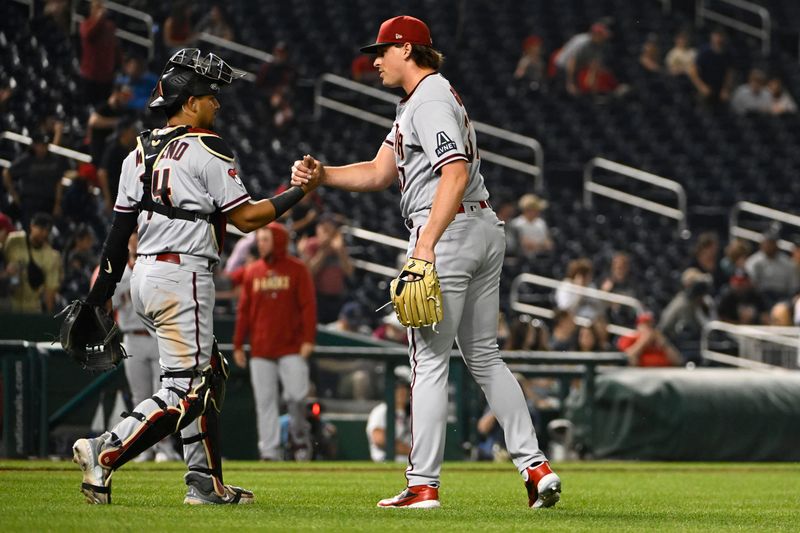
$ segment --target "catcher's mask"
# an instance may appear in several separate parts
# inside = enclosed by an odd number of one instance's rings
[[[199,48],[186,48],[178,51],[167,62],[156,86],[152,92],[148,107],[152,109],[166,107],[181,103],[192,96],[217,95],[220,91],[221,85],[228,85],[235,79],[243,77],[245,72],[234,69],[217,55],[210,53],[203,57]]]

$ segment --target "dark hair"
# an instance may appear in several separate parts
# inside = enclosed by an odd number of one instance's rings
[[[30,225],[48,229],[52,228],[53,224],[53,220],[52,216],[43,212],[39,212],[34,214],[30,222]]]
[[[413,44],[410,58],[421,68],[430,68],[436,70],[440,69],[445,59],[443,54],[432,47],[423,45]]]

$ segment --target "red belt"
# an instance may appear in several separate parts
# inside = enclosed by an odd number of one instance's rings
[[[176,253],[162,253],[156,255],[156,261],[166,262],[180,265],[181,263],[180,254]]]
[[[487,201],[480,201],[476,203],[478,203],[481,209],[489,208],[490,206],[489,202]],[[464,205],[465,204],[461,204],[458,209],[457,213],[465,213],[466,211]]]
[[[127,331],[124,333],[128,335],[149,336],[150,335],[148,331],[145,329],[139,329],[135,330]]]

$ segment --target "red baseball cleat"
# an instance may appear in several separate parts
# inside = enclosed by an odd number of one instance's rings
[[[533,508],[550,507],[554,506],[560,499],[561,485],[561,480],[551,469],[548,462],[544,462],[535,467],[530,467],[526,469],[527,479],[525,483],[529,499],[529,507]]]
[[[440,503],[438,497],[438,488],[425,485],[418,485],[420,486],[409,487],[395,497],[381,500],[377,503],[377,507],[388,508],[408,508],[431,509],[440,507]]]

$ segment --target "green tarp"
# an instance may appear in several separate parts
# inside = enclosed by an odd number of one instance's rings
[[[800,372],[761,372],[737,369],[626,369],[598,375],[593,406],[586,405],[585,394],[577,394],[569,398],[567,416],[576,424],[575,441],[598,458],[654,460],[707,461],[800,461]]]

